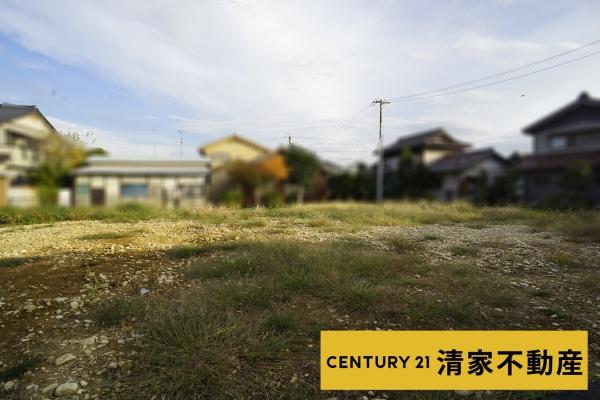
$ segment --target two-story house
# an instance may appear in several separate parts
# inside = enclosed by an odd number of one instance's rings
[[[237,161],[252,161],[273,154],[271,150],[259,144],[234,133],[230,135],[209,143],[199,148],[199,153],[210,160],[211,165],[210,200],[215,203],[219,202],[227,190],[231,187],[232,181],[230,174],[229,167]]]
[[[477,188],[492,186],[498,177],[503,176],[507,161],[492,149],[481,149],[471,150],[469,143],[459,141],[448,133],[442,128],[437,128],[402,137],[392,144],[384,149],[385,172],[391,175],[397,170],[400,158],[405,151],[409,150],[413,157],[413,161],[426,165],[431,172],[437,176],[440,185],[431,191],[431,195],[438,200],[451,201],[458,199],[475,200]]]
[[[529,204],[539,205],[564,202],[566,195],[575,195],[580,202],[598,206],[600,202],[600,99],[593,98],[584,92],[574,101],[528,126],[523,129],[524,133],[533,136],[533,154],[523,158],[520,167],[524,180],[524,201]],[[579,166],[590,173],[581,170],[583,176],[579,178],[567,174],[568,170]],[[579,187],[576,181],[582,181]]]
[[[40,150],[43,142],[49,135],[57,133],[52,125],[35,106],[29,106],[6,104],[0,104],[0,205],[28,206],[37,204],[37,195],[34,187],[30,181],[30,173],[39,165],[42,154]]]
[[[385,147],[383,153],[386,173],[397,169],[400,158],[405,151],[410,150],[414,160],[423,164],[428,165],[435,161],[444,157],[460,153],[471,146],[470,144],[457,140],[440,127],[400,137],[395,142],[390,145]]]

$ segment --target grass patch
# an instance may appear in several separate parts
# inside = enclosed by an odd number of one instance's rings
[[[21,361],[14,365],[0,370],[0,382],[18,379],[23,376],[26,372],[31,370],[40,365],[42,361],[42,357],[38,355],[28,356]]]
[[[413,240],[398,236],[388,240],[389,247],[398,253],[405,253],[417,251],[422,249],[422,244]]]
[[[450,251],[452,255],[457,256],[461,256],[476,257],[479,253],[479,249],[475,247],[471,246],[459,245],[455,245],[450,247]]]
[[[38,257],[10,257],[6,258],[0,258],[0,268],[12,268],[20,266],[25,264],[28,262],[34,261],[38,259]]]
[[[578,268],[583,265],[576,259],[576,257],[571,254],[563,252],[552,252],[545,258],[550,262],[555,264],[561,267],[570,268]]]
[[[531,292],[531,294],[532,296],[542,298],[551,298],[554,293],[553,291],[546,289],[536,289]]]
[[[120,239],[129,238],[135,236],[135,234],[141,231],[135,231],[133,232],[102,232],[93,234],[85,235],[78,238],[81,240],[101,240]]]
[[[180,259],[188,258],[208,254],[213,252],[230,250],[239,247],[241,243],[231,242],[219,242],[217,243],[208,243],[200,245],[194,246],[177,246],[167,250],[166,251],[167,256],[171,258]]]
[[[439,241],[443,239],[440,236],[432,234],[427,234],[420,238],[421,241]]]
[[[281,334],[290,331],[294,329],[296,325],[296,321],[293,315],[287,312],[277,312],[270,315],[265,321],[265,326],[267,330],[276,334]]]
[[[44,224],[64,221],[97,220],[117,222],[132,222],[151,219],[194,220],[209,224],[229,224],[233,226],[261,226],[274,219],[291,224],[300,224],[311,227],[333,228],[331,221],[335,221],[337,225],[341,223],[345,231],[354,232],[377,226],[414,226],[432,224],[446,225],[460,222],[476,229],[499,223],[505,224],[520,223],[528,225],[537,231],[550,230],[562,232],[570,240],[581,242],[600,242],[600,211],[568,211],[540,210],[514,206],[502,207],[478,207],[462,202],[447,204],[423,201],[419,202],[402,201],[373,204],[346,202],[311,204],[278,208],[256,208],[246,209],[210,208],[189,210],[179,209],[161,209],[132,204],[111,208],[78,207],[72,208],[50,207],[23,209],[11,207],[0,208],[0,225],[15,225]],[[237,221],[234,225],[229,221]]]
[[[333,289],[334,296],[351,311],[365,312],[371,308],[377,301],[381,299],[382,293],[380,288],[365,280],[359,279],[344,280],[341,284]]]
[[[257,378],[256,368],[265,364],[276,365],[278,344],[273,339],[265,338],[261,328],[262,322],[247,317],[242,314],[216,310],[202,302],[198,297],[192,297],[181,303],[166,303],[156,308],[144,327],[144,346],[147,350],[141,353],[140,361],[144,367],[137,370],[132,377],[129,394],[136,398],[160,398],[164,397],[180,399],[224,399],[247,398],[264,390]]]
[[[227,256],[217,259],[211,259],[204,262],[195,264],[190,267],[187,272],[190,277],[207,279],[214,278],[226,278],[234,276],[251,276],[260,272],[261,265],[259,260],[257,258],[245,254],[238,256]]]
[[[144,314],[146,305],[145,303],[145,299],[139,298],[130,298],[128,299],[116,299],[96,305],[90,312],[90,317],[99,327],[106,328],[112,327],[117,325],[128,318],[134,317],[138,317]]]

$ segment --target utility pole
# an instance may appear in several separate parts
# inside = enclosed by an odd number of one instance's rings
[[[382,202],[384,197],[384,167],[383,144],[382,121],[382,109],[384,104],[388,104],[391,102],[381,99],[373,100],[372,104],[379,104],[379,131],[378,154],[379,158],[377,167],[376,194],[376,202]]]
[[[182,158],[183,156],[183,135],[182,130],[179,130],[180,136],[180,154]]]

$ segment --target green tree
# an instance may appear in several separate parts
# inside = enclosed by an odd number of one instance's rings
[[[106,151],[100,148],[95,148],[87,149],[84,142],[79,134],[75,133],[62,134],[62,133],[48,135],[48,137],[41,146],[41,163],[33,172],[33,177],[38,189],[38,193],[41,205],[56,205],[58,198],[59,187],[70,186],[72,178],[70,174],[73,169],[83,165],[88,157],[96,155],[107,155]],[[85,137],[89,139],[92,133],[88,132]]]
[[[400,156],[397,168],[395,172],[389,174],[391,183],[388,195],[392,197],[405,198],[422,198],[429,196],[429,191],[437,186],[438,180],[436,176],[430,171],[428,167],[421,162],[416,160],[410,149],[405,149]]]
[[[320,167],[320,162],[315,154],[297,145],[291,145],[282,152],[286,163],[289,168],[289,181],[298,185],[297,198],[298,203],[303,203],[305,190],[312,188],[317,174]]]
[[[560,184],[562,190],[565,206],[570,207],[583,207],[588,205],[588,193],[593,181],[593,170],[590,164],[584,161],[580,161],[569,166],[563,173],[561,177]]]

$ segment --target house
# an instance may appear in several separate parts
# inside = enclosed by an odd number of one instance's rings
[[[460,153],[471,146],[470,144],[457,140],[449,134],[441,127],[432,129],[401,137],[392,144],[384,148],[384,153],[383,153],[386,172],[393,171],[397,169],[400,158],[405,151],[410,150],[415,161],[428,165],[437,160],[444,157]]]
[[[41,147],[48,135],[56,134],[56,130],[52,125],[35,106],[0,104],[0,206],[8,205],[19,206],[33,206],[38,204],[37,192],[31,181],[31,173],[39,164],[42,158]]]
[[[111,206],[134,202],[149,205],[171,208],[178,208],[201,207],[208,204],[208,192],[210,168],[210,162],[206,159],[174,160],[150,159],[114,159],[106,157],[94,157],[89,159],[86,166],[77,169],[73,172],[74,178],[74,204],[78,206]]]
[[[233,134],[209,143],[203,146],[199,149],[199,153],[209,159],[211,163],[211,187],[209,197],[212,202],[219,202],[226,191],[230,188],[232,183],[229,171],[229,168],[237,161],[249,162],[273,154],[271,150],[261,145],[234,133]]]
[[[450,201],[457,199],[464,199],[470,201],[476,201],[481,194],[478,191],[491,187],[498,179],[503,176],[508,162],[499,154],[491,148],[487,148],[454,154],[438,159],[430,164],[429,168],[431,172],[438,176],[439,180],[439,188],[433,192],[434,197],[439,200]]]
[[[524,188],[523,199],[529,205],[560,204],[574,200],[580,204],[600,206],[600,99],[591,97],[583,91],[576,100],[524,128],[523,132],[533,137],[533,153],[522,158],[519,166],[523,179]],[[582,171],[579,179],[576,168],[587,168],[589,173]],[[574,171],[572,175],[568,175],[570,171]]]

